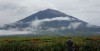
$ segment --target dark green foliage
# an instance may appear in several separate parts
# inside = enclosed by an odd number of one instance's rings
[[[59,36],[61,37],[39,37],[35,38],[37,37],[31,38],[0,38],[0,51],[67,51],[67,46],[65,42],[68,38],[64,36]],[[100,51],[100,37],[72,37],[72,39],[74,43],[74,50],[76,48],[80,50],[81,51]]]

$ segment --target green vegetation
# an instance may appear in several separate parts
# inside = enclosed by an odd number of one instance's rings
[[[29,38],[0,38],[0,51],[67,51],[67,46],[65,42],[68,38],[67,36],[63,36],[51,37],[46,36],[42,37],[35,37],[31,38],[33,37]],[[99,37],[96,36],[94,37],[72,37],[72,39],[74,43],[74,47],[78,47],[80,51],[100,51],[100,37],[98,36]]]

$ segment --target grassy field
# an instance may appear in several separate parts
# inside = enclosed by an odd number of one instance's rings
[[[65,42],[66,42],[67,39],[68,41],[68,37],[67,36],[63,36],[51,37],[41,36],[43,37],[38,37],[24,38],[0,38],[0,51],[67,51],[67,46]],[[78,47],[80,51],[100,51],[100,36],[94,36],[88,37],[90,36],[86,37],[74,37],[76,36],[72,37],[72,39],[74,43],[74,47]]]

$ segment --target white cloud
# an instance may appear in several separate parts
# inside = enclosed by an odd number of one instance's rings
[[[15,35],[22,34],[26,34],[31,33],[27,31],[23,31],[11,30],[0,30],[0,35]]]
[[[45,22],[55,21],[59,21],[64,20],[71,21],[71,18],[67,17],[57,17],[53,18],[50,18],[52,19],[47,18],[39,20],[38,19],[37,17],[36,20],[31,23],[33,28],[37,28],[42,24]]]
[[[90,28],[92,27],[97,28],[99,28],[95,25],[89,24],[85,25]]]
[[[50,18],[52,19],[48,18],[42,19],[40,20],[36,17],[35,21],[34,19],[30,24],[29,22],[30,26],[30,27],[24,29],[29,30],[32,32],[36,34],[42,31],[43,31],[45,30],[41,30],[42,26],[41,28],[42,23],[43,25],[45,21],[46,22],[57,21],[67,20],[68,21],[72,21],[72,19],[68,17],[60,17]],[[67,29],[64,27],[60,27],[58,28],[47,28],[47,30],[44,31],[51,31],[63,30]],[[75,20],[74,17],[73,20]],[[74,26],[74,25],[73,24],[73,26]]]
[[[79,22],[72,22],[74,23],[70,23],[70,26],[69,24],[68,29],[75,29],[81,25],[83,23]]]

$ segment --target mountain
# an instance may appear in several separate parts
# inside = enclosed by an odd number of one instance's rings
[[[45,9],[47,10],[40,11],[25,18],[16,22],[10,24],[6,24],[5,26],[0,28],[1,29],[7,30],[12,29],[21,30],[21,31],[25,30],[33,32],[33,34],[35,33],[39,34],[38,33],[42,34],[40,33],[58,33],[65,34],[71,32],[100,32],[100,26],[92,25],[88,23],[78,19],[74,17],[61,12],[57,10],[49,9]]]

